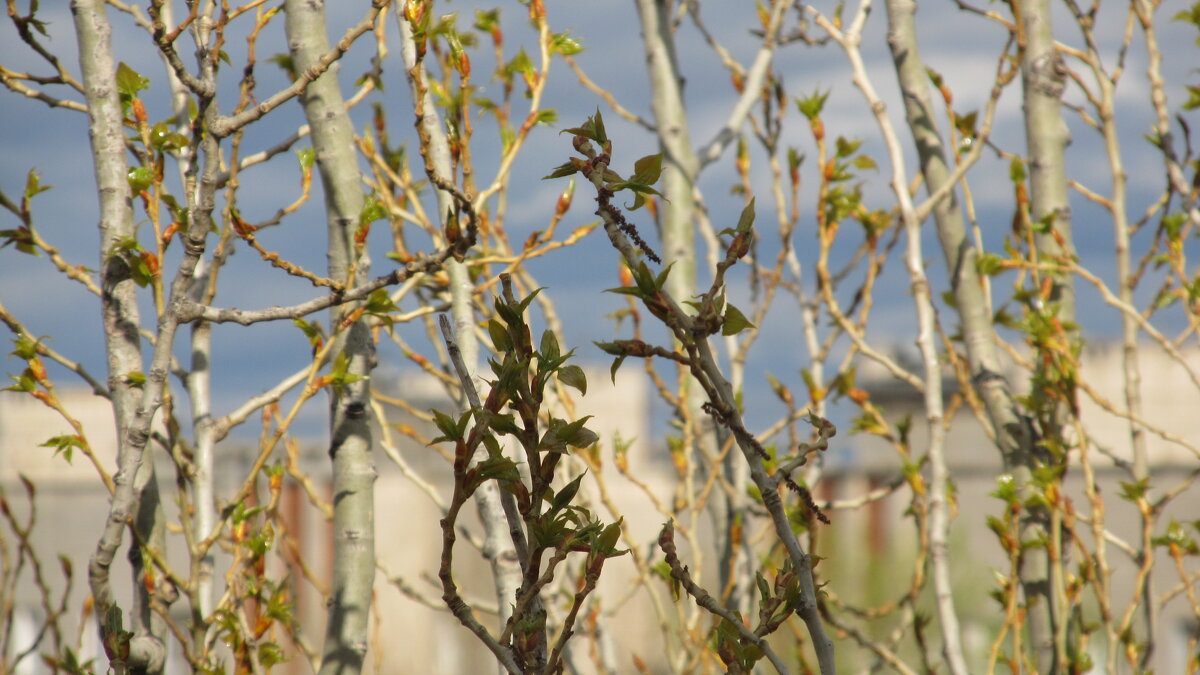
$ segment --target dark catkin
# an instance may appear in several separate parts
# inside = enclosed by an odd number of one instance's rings
[[[620,210],[614,207],[610,202],[614,194],[611,190],[601,189],[597,198],[600,208],[610,215],[613,221],[617,223],[619,229],[653,262],[661,264],[662,260],[644,240],[634,225],[628,222]]]
[[[762,460],[770,461],[771,457],[755,437],[739,423],[735,421],[731,415],[721,410],[709,400],[702,404],[702,409],[724,426],[728,428],[740,439],[747,443]]]
[[[805,505],[816,518],[822,523],[827,524],[831,522],[816,503],[810,491],[805,487],[798,484],[789,476],[783,474],[782,479],[787,487],[798,494]]]

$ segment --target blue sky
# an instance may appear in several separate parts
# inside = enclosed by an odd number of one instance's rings
[[[33,208],[38,230],[72,262],[96,267],[97,209],[84,117],[0,90],[0,189],[18,198],[28,170],[35,168],[54,189],[37,197]],[[98,303],[77,284],[62,279],[45,258],[29,258],[9,249],[0,250],[0,300],[38,335],[50,335],[55,348],[103,373]],[[651,119],[642,47],[632,4],[550,0],[546,5],[553,30],[570,30],[588,49],[577,58],[593,78],[639,115]],[[615,334],[605,315],[621,306],[621,298],[600,291],[616,284],[616,258],[598,232],[573,250],[530,262],[530,268],[558,304],[566,324],[567,341],[584,361],[605,362],[590,342]],[[604,103],[577,83],[563,62],[554,63],[545,104],[558,110],[558,127],[535,129],[515,170],[506,223],[516,242],[547,223],[563,182],[539,180],[570,153],[569,139],[556,131],[575,124]],[[1005,37],[1000,29],[942,2],[922,4],[919,20],[925,61],[948,79],[959,112],[980,108],[990,87],[995,57]],[[221,326],[216,330],[217,393],[222,411],[300,367],[308,349],[297,329],[288,325]],[[884,168],[879,136],[836,44],[817,48],[793,45],[780,51],[775,64],[792,97],[829,89],[825,120],[830,135],[862,138]],[[1162,163],[1142,137],[1150,125],[1143,45],[1135,38],[1118,91],[1118,113],[1130,179],[1132,218],[1138,218],[1161,181]],[[764,424],[780,411],[761,382],[767,369],[798,391],[807,356],[798,338],[797,310],[783,297],[770,314],[747,372],[752,423]],[[680,44],[694,144],[704,144],[724,120],[732,103],[726,72],[696,31],[685,23]],[[217,304],[253,308],[310,298],[309,286],[282,278],[244,248],[231,260]],[[285,157],[245,172],[239,206],[248,221],[267,217],[298,193],[296,162]],[[313,269],[324,268],[320,188],[315,186],[312,202],[264,239],[266,245]],[[1007,163],[987,157],[974,172],[974,194],[987,241],[994,246],[1008,229],[1011,212]],[[906,278],[897,256],[880,287],[873,326],[886,330],[880,344],[910,345],[914,336]],[[163,72],[140,29],[114,11],[117,57],[151,78],[151,118],[166,117]],[[705,22],[735,58],[747,65],[756,50],[754,14],[730,3],[703,5]],[[1080,254],[1111,277],[1111,224],[1101,209],[1075,198],[1075,231]],[[874,84],[888,101],[894,124],[903,123],[885,38],[884,8],[877,3],[862,46]],[[1172,104],[1184,101],[1183,84],[1194,79],[1195,48],[1186,26],[1162,21],[1160,39],[1167,57],[1164,68]],[[1069,154],[1073,176],[1096,191],[1108,191],[1100,139],[1069,115],[1074,141]],[[408,95],[396,46],[384,64],[385,92],[372,95],[393,112],[392,138],[412,136]],[[728,190],[737,180],[730,162],[720,162],[705,173],[701,183],[715,223],[735,223],[742,202]],[[604,110],[621,170],[655,148],[649,134]],[[274,144],[303,122],[299,106],[293,102],[251,128],[244,145],[248,153]],[[50,46],[77,73],[72,22],[64,3],[45,3],[41,13],[49,22]],[[993,137],[1005,150],[1022,150],[1019,80],[1006,90]],[[805,215],[794,238],[811,290],[812,212],[815,161],[805,162]],[[0,63],[11,69],[46,73],[6,22],[0,29]],[[495,164],[491,120],[479,119],[474,152],[481,178],[490,176]],[[1110,68],[1124,27],[1123,17],[1106,7],[1097,24]],[[528,43],[529,29],[518,4],[501,5],[507,44]],[[868,203],[885,208],[892,203],[886,170],[865,175]],[[1115,325],[1115,315],[1084,293],[1081,303],[1087,322],[1105,332]],[[333,35],[357,20],[363,3],[331,3]],[[366,42],[349,55],[342,72],[345,92],[373,52]],[[287,83],[274,65],[262,61],[257,71],[260,99]],[[754,156],[760,222],[771,221],[763,158]],[[564,228],[592,222],[591,195],[581,188]],[[787,141],[813,155],[807,127],[792,108]],[[280,20],[260,39],[259,58],[284,50]],[[459,26],[469,25],[476,3],[439,3],[437,12],[459,11]],[[486,49],[475,55],[474,82],[486,88],[491,65]],[[931,236],[924,251],[934,280],[945,276]],[[1061,11],[1056,24],[1065,43],[1081,45]],[[223,107],[232,102],[237,70],[226,68]],[[380,351],[385,369],[399,367],[401,358],[393,347]],[[236,65],[245,48],[233,37],[226,48]],[[354,113],[357,129],[365,126],[370,107],[364,104]],[[13,216],[0,212],[0,230],[17,225]],[[386,246],[384,228],[375,228],[373,245]],[[733,284],[735,298],[748,292],[741,276]],[[656,242],[644,215],[635,215],[650,240]],[[376,270],[390,266],[377,247]],[[764,251],[773,250],[772,235],[764,231]],[[395,36],[395,21],[389,17],[387,31]],[[832,2],[819,2],[822,11],[832,11]],[[905,146],[911,172],[913,151]],[[1078,90],[1067,97],[1079,103]]]

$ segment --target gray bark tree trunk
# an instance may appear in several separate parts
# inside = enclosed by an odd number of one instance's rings
[[[144,460],[145,438],[138,438],[136,419],[143,392],[136,386],[134,373],[143,373],[137,286],[117,245],[123,240],[135,236],[134,217],[128,180],[122,112],[116,80],[117,68],[112,55],[112,31],[103,2],[79,0],[72,5],[87,104],[93,164],[100,204],[100,288],[108,370],[107,383],[111,398],[118,437],[118,471],[114,477],[115,491],[107,523],[89,565],[89,581],[101,627],[101,638],[110,646],[124,627],[111,584],[111,567],[127,526],[133,525],[147,545],[161,547],[163,534],[159,501],[152,463]],[[165,662],[164,627],[151,612],[151,593],[142,581],[142,557],[137,544],[130,548],[135,599],[129,613],[132,632],[126,664],[133,672],[160,673]]]
[[[330,403],[331,433],[329,452],[333,467],[334,539],[333,575],[327,625],[320,674],[361,672],[368,647],[369,621],[375,571],[374,483],[377,473],[373,462],[368,378],[376,363],[374,340],[366,323],[360,318],[344,331],[333,351],[348,361],[347,374],[361,379],[332,387]],[[356,245],[364,199],[353,129],[345,108],[337,77],[337,64],[308,85],[301,99],[310,128],[316,160],[324,191],[328,241],[327,257],[329,278],[347,282],[348,289],[366,280],[370,262],[364,247]],[[297,72],[302,72],[315,65],[329,46],[323,5],[302,0],[289,0],[285,3],[288,44]],[[347,303],[331,310],[331,329],[335,332],[357,305]]]
[[[1034,223],[1045,222],[1048,226],[1034,236],[1038,259],[1050,261],[1073,254],[1070,205],[1068,201],[1064,150],[1071,139],[1062,115],[1061,100],[1067,77],[1067,69],[1055,45],[1048,0],[1020,0],[1012,6],[1018,11],[1018,40],[1024,97],[1024,113],[1030,186],[1030,220]],[[1053,590],[1061,563],[1054,564],[1044,546],[1028,549],[1021,574],[1028,612],[1030,640],[1036,655],[1039,672],[1057,672],[1065,665],[1062,641],[1066,617],[1060,615]],[[1075,304],[1073,288],[1069,276],[1054,277],[1049,300],[1058,306],[1057,317],[1063,323],[1075,321]],[[1025,520],[1026,538],[1047,537],[1050,525],[1044,509],[1036,509]],[[1020,486],[1028,485],[1031,472],[1039,462],[1037,448],[1031,446],[1030,453],[1021,453],[1014,471]],[[1050,415],[1052,429],[1042,429],[1042,434],[1061,435],[1060,415]]]

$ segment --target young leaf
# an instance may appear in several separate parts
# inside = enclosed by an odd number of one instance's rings
[[[116,76],[117,87],[119,94],[128,97],[135,97],[139,91],[147,88],[150,84],[150,80],[144,77],[122,62],[118,66]]]
[[[441,437],[434,439],[431,443],[443,441],[458,441],[462,439],[462,434],[457,423],[454,418],[433,408],[432,411],[435,424],[442,433]]]
[[[755,205],[756,199],[752,198],[748,204],[744,208],[740,215],[737,227],[737,231],[742,232],[747,232],[751,230],[755,217]]]
[[[581,52],[585,49],[578,40],[570,36],[569,32],[564,32],[553,34],[551,38],[550,49],[551,53],[558,53],[564,56],[570,56]]]
[[[648,185],[652,185],[657,182],[661,174],[663,153],[654,154],[643,157],[635,162],[634,169],[634,175],[630,181]]]
[[[728,336],[736,334],[747,328],[752,328],[754,326],[735,305],[729,304],[726,310],[722,324],[722,335]]]
[[[129,170],[127,178],[132,191],[136,194],[146,189],[152,185],[154,181],[154,173],[149,169],[145,167],[136,167]]]
[[[478,465],[478,474],[481,478],[504,481],[520,481],[520,473],[514,461],[501,455],[502,456],[490,456]]]
[[[818,91],[814,91],[809,97],[796,99],[799,111],[810,121],[819,116],[829,95],[828,91],[822,94]]]
[[[349,359],[344,352],[339,352],[334,361],[333,367],[331,371],[331,380],[336,385],[344,385],[366,379],[364,375],[349,373]]]
[[[568,506],[577,493],[579,489],[581,482],[586,473],[581,473],[573,480],[566,485],[556,493],[549,508],[549,512],[553,513],[561,510]]]
[[[587,387],[586,377],[583,370],[578,366],[571,365],[561,368],[557,373],[558,380],[564,384],[575,388],[579,391],[581,395],[586,395]]]
[[[497,353],[510,352],[513,348],[513,343],[511,337],[503,324],[495,319],[490,319],[488,323],[488,330],[494,349]]]
[[[31,169],[27,174],[26,186],[24,192],[24,198],[27,200],[40,193],[52,188],[54,186],[46,185],[44,186],[40,184],[40,176],[35,170]]]
[[[51,447],[55,448],[55,454],[62,453],[67,462],[71,463],[73,455],[73,448],[84,448],[83,439],[77,435],[61,435],[50,438],[45,442],[40,444],[39,447]]]
[[[545,330],[541,338],[539,350],[542,362],[553,362],[560,358],[560,349],[557,340],[551,330]]]
[[[558,166],[549,174],[543,177],[544,180],[568,176],[578,172],[579,170],[571,161]]]

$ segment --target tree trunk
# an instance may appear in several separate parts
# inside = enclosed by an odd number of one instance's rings
[[[115,490],[107,523],[89,565],[89,581],[101,627],[101,637],[107,648],[114,648],[124,627],[111,587],[111,567],[127,526],[132,523],[148,546],[162,545],[161,516],[152,465],[144,461],[145,438],[138,439],[133,432],[142,395],[132,374],[143,373],[137,288],[124,257],[118,251],[118,242],[136,236],[125,152],[125,142],[111,41],[111,30],[103,2],[79,0],[72,5],[88,109],[90,142],[100,204],[100,288],[108,370],[107,380],[117,428],[119,469],[114,478]],[[134,544],[129,555],[138,562],[133,567],[134,601],[129,623],[133,633],[125,665],[137,673],[161,673],[166,655],[161,622],[151,619],[151,593],[141,579],[141,553]],[[146,492],[150,499],[141,501]]]
[[[376,361],[374,342],[367,324],[360,319],[348,328],[333,351],[348,362],[347,374],[363,379],[334,386],[331,391],[331,435],[329,451],[333,468],[334,516],[334,559],[329,612],[320,675],[361,672],[368,646],[369,617],[375,571],[374,483],[377,474],[373,462],[368,379]],[[309,85],[301,99],[310,126],[317,163],[324,190],[328,236],[328,276],[352,287],[365,280],[370,262],[364,248],[354,245],[360,222],[364,200],[353,129],[345,109],[335,65]],[[329,46],[323,5],[299,0],[285,2],[288,43],[297,73],[312,67]],[[348,303],[331,310],[331,328],[335,332],[356,305]]]
[[[1020,0],[1012,5],[1018,14],[1018,40],[1024,97],[1024,115],[1030,183],[1030,222],[1046,224],[1034,236],[1037,260],[1051,262],[1073,254],[1070,211],[1065,170],[1065,150],[1070,138],[1061,110],[1061,99],[1068,71],[1055,46],[1048,0]],[[1026,552],[1021,572],[1028,613],[1029,634],[1039,672],[1058,672],[1065,666],[1064,621],[1053,587],[1058,586],[1063,561],[1053,562],[1045,547],[1033,547]],[[1065,326],[1075,321],[1074,287],[1067,275],[1053,275],[1049,301],[1054,307],[1048,307]],[[1051,515],[1041,508],[1030,509],[1024,524],[1024,539],[1044,539],[1049,536]],[[1028,487],[1031,472],[1041,462],[1039,448],[1031,447],[1029,453],[1021,453],[1014,471],[1021,489]],[[1062,407],[1040,416],[1048,427],[1040,430],[1043,436],[1058,438],[1062,436]]]

